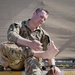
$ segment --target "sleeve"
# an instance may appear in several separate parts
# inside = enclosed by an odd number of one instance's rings
[[[47,50],[48,43],[49,45],[50,43],[50,37],[46,31],[44,31],[41,39],[42,44],[44,52],[46,50]]]
[[[20,29],[20,28],[19,24],[15,23],[12,23],[14,24],[11,24],[7,32],[7,38],[8,40],[16,43],[18,38],[22,36],[19,35]]]

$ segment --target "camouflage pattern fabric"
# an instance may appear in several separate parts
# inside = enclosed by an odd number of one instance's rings
[[[41,71],[39,67],[43,66],[42,65],[42,58],[38,58],[38,61],[39,65],[38,67],[37,63],[35,62],[34,62],[32,50],[28,47],[24,46],[25,47],[17,45],[16,42],[19,37],[21,37],[32,40],[37,40],[41,42],[43,47],[43,50],[46,50],[47,48],[47,44],[51,43],[50,42],[50,39],[48,34],[40,27],[39,27],[34,31],[32,31],[27,27],[29,20],[25,21],[23,21],[19,23],[15,23],[11,24],[7,32],[7,38],[10,42],[3,43],[2,46],[3,47],[1,51],[5,60],[5,62],[6,60],[11,69],[20,70],[25,64],[25,70],[27,74],[27,75],[31,74],[29,75],[37,75],[40,71],[40,74],[38,75],[41,75]],[[33,69],[36,73],[37,74],[33,74]],[[37,62],[37,59],[35,59],[36,60]],[[35,71],[36,70],[38,71]]]
[[[30,57],[26,59],[25,62],[25,69],[26,75],[42,75],[41,72],[40,66],[38,60],[34,57]]]
[[[0,71],[4,71],[4,67],[0,64]]]
[[[22,50],[22,48],[17,46],[17,45],[12,42],[5,42],[1,44],[1,48],[3,49],[0,50],[2,54],[1,54],[3,59],[5,62],[6,63],[7,62],[9,67],[12,69],[17,70],[23,69],[22,68],[24,64],[24,56]]]
[[[1,49],[2,57],[4,60],[6,64],[7,61],[8,65],[12,70],[21,70],[25,64],[25,73],[26,73],[26,75],[38,75],[38,74],[41,75],[41,69],[40,69],[40,66],[38,60],[35,57],[33,57],[33,55],[30,54],[30,51],[29,52],[27,51],[25,52],[25,51],[23,51],[21,47],[18,47],[16,44],[13,43],[13,42],[5,42],[1,44],[1,47],[2,49]],[[26,52],[28,52],[27,54]],[[28,56],[30,54],[30,56]],[[25,53],[26,53],[26,54]]]

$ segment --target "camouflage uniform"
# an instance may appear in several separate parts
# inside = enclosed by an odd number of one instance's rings
[[[10,47],[10,46],[7,47],[6,44],[1,44],[6,46],[2,46],[4,47],[2,50],[3,57],[4,56],[9,60],[6,62],[10,63],[8,64],[11,69],[20,70],[21,70],[24,64],[25,67],[26,75],[41,75],[41,70],[42,62],[42,58],[36,58],[34,57],[32,52],[30,48],[29,47],[21,46],[16,44],[17,39],[20,37],[26,38],[32,40],[38,40],[42,43],[43,49],[44,50],[48,49],[47,48],[47,44],[51,43],[50,42],[49,35],[40,27],[38,27],[35,31],[31,31],[27,26],[29,22],[30,18],[29,20],[20,22],[21,23],[15,23],[11,24],[8,30],[7,35],[7,39],[12,42],[8,42],[8,46],[10,44],[12,45],[12,48],[9,49],[7,48]],[[15,45],[15,48],[13,48],[14,47]],[[17,49],[19,50],[14,50]]]

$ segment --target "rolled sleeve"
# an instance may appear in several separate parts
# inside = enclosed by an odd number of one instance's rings
[[[17,32],[13,32],[11,33],[7,36],[7,38],[8,40],[13,42],[17,42],[17,39],[20,37],[22,37],[17,34],[15,33]]]
[[[11,24],[7,32],[7,38],[8,40],[13,42],[17,42],[17,39],[22,36],[19,35],[19,30],[20,32],[19,27],[19,25],[15,23],[13,24]]]

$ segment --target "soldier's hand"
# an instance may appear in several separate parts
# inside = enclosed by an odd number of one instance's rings
[[[51,42],[47,47],[47,51],[46,49],[45,54],[44,52],[42,57],[45,59],[46,58],[47,59],[51,59],[55,57],[55,56],[59,51],[56,47],[53,41],[51,41]]]
[[[56,67],[53,67],[48,71],[46,75],[60,75],[61,72],[59,68],[55,66]]]
[[[34,50],[37,51],[38,50],[42,50],[43,49],[42,44],[41,42],[37,40],[34,40],[30,42],[29,47]]]
[[[55,69],[55,75],[60,75],[61,72],[59,68],[55,66],[54,71]]]

